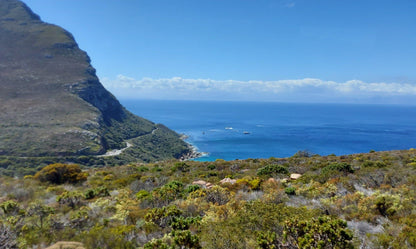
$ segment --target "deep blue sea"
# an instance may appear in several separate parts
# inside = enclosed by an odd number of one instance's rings
[[[189,136],[187,141],[197,147],[199,151],[209,154],[196,160],[207,161],[218,159],[231,160],[253,158],[286,157],[294,155],[297,151],[306,150],[312,153],[323,155],[333,154],[340,155],[364,152],[404,149],[416,147],[416,106],[353,105],[341,104],[298,104],[276,103],[238,102],[176,101],[142,100],[121,100],[122,104],[129,110],[138,115],[157,123],[161,123],[178,132]]]

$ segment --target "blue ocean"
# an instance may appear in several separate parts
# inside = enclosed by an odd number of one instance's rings
[[[218,159],[228,160],[254,158],[285,157],[294,155],[297,151],[306,150],[312,153],[322,155],[334,154],[339,155],[376,151],[408,149],[416,146],[416,110],[415,106],[359,105],[337,104],[303,104],[244,102],[190,101],[136,100],[121,100],[122,104],[133,113],[157,123],[162,123],[179,133],[185,134],[189,137],[186,141],[197,147],[200,152],[207,152],[206,156],[196,159],[200,161],[210,161]]]

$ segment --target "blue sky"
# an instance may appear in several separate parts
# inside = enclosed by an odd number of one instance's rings
[[[183,99],[207,99],[299,102],[395,103],[416,105],[416,1],[410,0],[209,0],[23,0],[45,21],[59,25],[68,30],[74,35],[81,49],[87,51],[102,83],[117,96],[123,98]]]

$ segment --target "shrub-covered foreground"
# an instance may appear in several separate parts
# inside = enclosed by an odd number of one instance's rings
[[[79,241],[87,248],[416,248],[416,150],[403,151],[378,152],[345,156],[321,156],[298,153],[294,157],[279,159],[275,158],[206,162],[180,162],[174,161],[146,164],[133,164],[121,166],[81,169],[77,165],[55,164],[45,167],[34,176],[20,178],[0,177],[0,248],[44,248],[59,241]],[[302,174],[300,178],[296,177],[293,173]]]

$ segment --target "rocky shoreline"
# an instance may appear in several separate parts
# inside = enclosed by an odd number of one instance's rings
[[[190,151],[186,154],[182,155],[179,159],[181,161],[185,161],[190,160],[201,157],[205,156],[209,153],[203,152],[199,152],[197,147],[193,145],[186,141],[189,137],[189,136],[185,134],[181,134],[180,138],[185,142],[187,143],[189,150]]]

